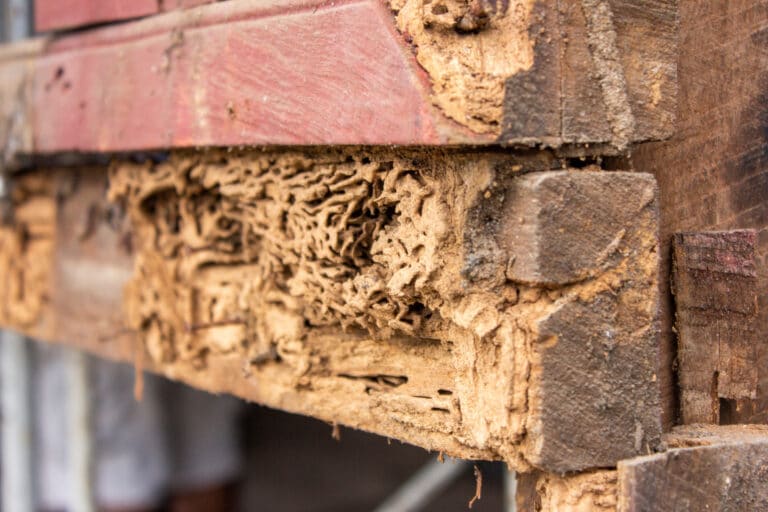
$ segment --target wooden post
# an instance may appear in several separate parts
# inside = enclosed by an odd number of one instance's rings
[[[678,378],[681,394],[681,413],[683,423],[719,423],[726,420],[731,408],[735,413],[738,402],[756,398],[758,381],[757,350],[757,277],[755,263],[756,232],[752,230],[741,231],[676,234],[673,240],[673,293],[675,297],[679,361]]]

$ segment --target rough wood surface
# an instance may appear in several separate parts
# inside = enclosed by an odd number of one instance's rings
[[[35,0],[34,5],[35,29],[39,31],[45,31],[77,27],[78,26],[137,17],[156,13],[159,9],[159,0]]]
[[[111,167],[108,192],[104,170],[60,170],[41,180],[34,175],[20,177],[14,191],[18,214],[15,227],[0,228],[0,272],[13,278],[3,282],[0,321],[45,339],[78,343],[109,357],[130,360],[205,389],[231,393],[272,406],[379,433],[461,457],[503,459],[519,469],[538,467],[557,472],[614,465],[617,460],[658,448],[660,437],[656,358],[657,274],[655,184],[650,177],[632,173],[545,170],[547,161],[522,163],[509,155],[460,152],[313,150],[304,153],[274,150],[261,153],[178,153],[163,161],[118,161]],[[556,239],[563,241],[560,261],[578,260],[567,280],[546,278],[546,265],[525,281],[513,272],[528,246],[551,252]],[[518,209],[515,204],[536,196],[544,207]],[[579,244],[595,256],[591,265],[580,256]],[[601,235],[592,241],[586,227]],[[568,231],[553,229],[559,221]]]
[[[674,448],[667,452],[620,462],[618,467],[619,481],[619,510],[629,512],[730,511],[734,512],[768,510],[768,429],[754,426],[734,426],[707,431],[700,428],[675,432],[672,441],[686,447]]]
[[[766,199],[768,195],[768,100],[768,1],[739,0],[724,2],[704,2],[693,0],[680,0],[680,35],[678,127],[670,142],[640,145],[633,153],[631,160],[635,169],[654,173],[659,181],[661,196],[663,273],[668,274],[670,267],[670,243],[674,232],[726,230],[752,228],[757,230],[756,269],[759,290],[768,289],[768,240]],[[768,294],[760,293],[758,297],[759,316],[753,341],[757,345],[759,381],[757,399],[741,402],[727,421],[734,422],[767,423],[768,417]],[[676,352],[672,330],[671,296],[665,294],[663,324],[662,367],[668,369],[661,374],[666,426],[675,423],[674,379],[671,372]]]
[[[758,345],[756,328],[758,291],[755,264],[756,232],[752,230],[740,231],[676,234],[673,239],[673,293],[675,298],[679,361],[678,380],[681,396],[681,416],[684,423],[720,423],[722,408],[726,415],[740,399],[755,399],[757,390],[758,370],[756,363]]]
[[[564,475],[535,472],[519,475],[517,491],[518,510],[549,512],[642,512],[755,511],[768,509],[768,427],[755,425],[713,426],[680,426],[664,436],[668,450],[661,453],[620,461],[616,470],[600,470]]]
[[[521,490],[529,494],[524,498],[518,495],[518,510],[523,511],[562,512],[616,512],[618,495],[617,482],[617,472],[612,470],[601,470],[568,475],[562,475],[539,473],[531,474],[535,482],[532,488],[530,483]]]
[[[560,474],[537,471],[517,474],[516,503],[517,510],[524,512],[618,512],[619,489],[618,484],[618,472],[614,469],[604,469],[570,474]]]
[[[34,0],[34,7],[35,29],[39,32],[69,29],[86,25],[122,20],[155,14],[167,10],[189,7],[218,0]]]
[[[40,38],[8,46],[0,46],[0,162],[5,169],[11,169],[20,166],[23,156],[33,153],[33,124],[29,118],[32,89],[31,79],[34,69],[34,59],[41,54],[46,42]]]
[[[397,144],[498,143],[554,146],[589,143],[588,153],[624,149],[629,142],[661,138],[671,133],[675,95],[675,0],[644,2],[642,7],[631,7],[620,1],[568,0],[561,9],[549,2],[524,1],[393,0],[389,6],[375,0],[276,0],[261,2],[232,0],[156,15],[146,19],[54,37],[41,56],[31,61],[31,96],[26,106],[35,152],[118,151],[174,147],[270,144]]]
[[[553,5],[549,2],[537,2],[533,9],[530,29],[531,37],[536,43],[533,48],[534,58],[530,68],[506,80],[502,139],[541,140],[557,144],[607,142],[613,147],[625,149],[629,142],[669,137],[673,132],[677,90],[676,45],[677,23],[677,1],[570,0]]]

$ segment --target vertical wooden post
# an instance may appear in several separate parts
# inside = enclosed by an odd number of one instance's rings
[[[757,278],[755,264],[756,231],[752,230],[699,233],[677,233],[673,239],[673,290],[676,306],[676,328],[678,336],[679,380],[681,395],[681,411],[683,423],[720,423],[725,419],[721,413],[737,406],[739,400],[756,398],[758,380],[756,327],[757,317]]]

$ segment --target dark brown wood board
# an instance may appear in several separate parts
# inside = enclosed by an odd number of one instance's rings
[[[742,402],[756,398],[758,377],[757,354],[759,343],[756,332],[758,291],[755,258],[756,232],[751,230],[721,232],[679,233],[673,237],[673,265],[672,286],[676,315],[675,322],[678,344],[678,384],[680,388],[681,418],[684,424],[699,423],[720,424]]]
[[[619,461],[617,469],[605,469],[567,474],[556,474],[536,472],[519,475],[516,498],[518,510],[541,512],[695,512],[703,511],[722,512],[762,511],[768,509],[768,427],[755,425],[711,426],[698,425],[677,427],[664,436],[668,447],[665,452]]]
[[[768,429],[752,426],[735,426],[718,429],[695,428],[679,430],[673,433],[669,441],[672,446],[667,452],[620,462],[618,468],[619,501],[618,510],[622,512],[652,512],[708,511],[731,512],[768,510]]]
[[[679,83],[677,127],[674,137],[667,142],[641,144],[632,152],[631,163],[636,170],[654,173],[660,183],[663,275],[669,275],[671,258],[671,241],[674,233],[718,230],[755,229],[757,233],[755,255],[759,313],[751,341],[757,349],[757,360],[753,363],[759,374],[756,400],[739,401],[735,409],[721,419],[727,422],[768,423],[768,294],[761,292],[768,289],[768,211],[766,204],[768,194],[768,2],[747,0],[705,2],[686,0],[680,2],[680,54],[678,68]],[[675,379],[672,372],[676,352],[672,327],[674,315],[670,294],[664,293],[663,308],[661,379],[666,425],[670,426],[677,421],[675,409]]]

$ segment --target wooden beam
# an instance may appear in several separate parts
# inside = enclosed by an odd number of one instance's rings
[[[129,1],[109,0],[34,0],[35,29],[40,32],[70,28],[86,25],[133,18],[157,13],[159,9],[158,0],[133,0]]]
[[[669,441],[673,448],[664,453],[623,461],[618,465],[619,483],[619,511],[633,511],[653,510],[661,512],[685,510],[709,510],[718,511],[763,510],[768,509],[768,482],[766,478],[768,454],[768,431],[765,427],[744,425],[718,428],[688,428],[674,432]]]
[[[558,472],[613,465],[620,459],[659,448],[660,436],[656,343],[657,277],[655,182],[647,176],[633,173],[543,170],[541,164],[502,154],[411,150],[317,150],[295,151],[178,153],[163,161],[116,161],[107,182],[104,169],[65,169],[21,176],[14,186],[15,226],[0,229],[0,272],[9,277],[0,286],[0,322],[41,338],[77,344],[105,356],[134,362],[210,391],[232,393],[263,404],[370,431],[464,458],[503,459],[520,470],[535,467]],[[524,258],[531,247],[539,250],[537,262]]]
[[[669,142],[640,145],[632,154],[632,164],[636,170],[655,173],[661,190],[663,272],[668,275],[670,269],[671,241],[675,232],[717,231],[751,228],[757,230],[756,255],[756,273],[758,290],[768,289],[768,233],[765,229],[768,211],[765,207],[768,190],[768,105],[765,94],[768,89],[768,0],[738,0],[726,2],[701,2],[693,0],[680,0],[680,34],[678,127],[674,136]],[[759,378],[756,399],[747,401],[729,418],[731,422],[768,423],[768,302],[768,295],[761,292],[758,296],[758,316],[753,337],[748,340],[756,346]],[[665,407],[665,426],[676,422],[675,387],[672,369],[676,353],[672,328],[674,314],[670,295],[664,292],[662,367],[668,369],[660,374]]]
[[[330,3],[313,0],[275,0],[271,2],[229,1],[166,13],[142,20],[54,37],[37,58],[27,58],[30,70],[25,80],[30,89],[25,118],[33,135],[33,152],[106,152],[182,147],[273,144],[516,144],[553,146],[590,144],[588,153],[615,152],[631,143],[670,135],[676,94],[675,41],[676,0],[647,2],[648,8],[629,7],[637,2],[584,0],[569,0],[561,11],[549,2],[514,0],[470,14],[466,2],[443,0],[428,5],[420,0],[393,0],[390,6],[375,0],[346,0]]]

